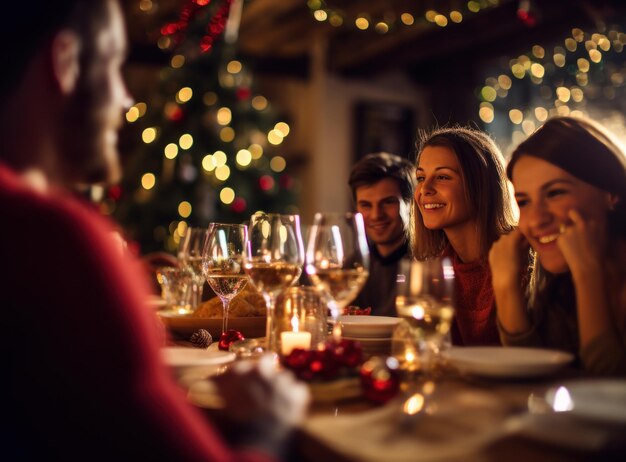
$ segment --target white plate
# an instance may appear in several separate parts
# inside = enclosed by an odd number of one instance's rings
[[[165,347],[161,349],[162,358],[170,367],[179,368],[209,366],[219,366],[233,361],[236,356],[234,353],[222,351],[208,351],[204,349],[181,347]]]
[[[566,382],[561,386],[553,388],[546,393],[546,401],[556,410],[568,410],[570,415],[601,422],[620,424],[626,424],[626,380],[589,380]]]
[[[380,316],[356,315],[349,315],[347,316],[339,316],[338,319],[342,326],[342,334],[348,337],[357,338],[390,338],[394,329],[401,320],[401,318]]]
[[[550,374],[570,363],[574,358],[572,354],[560,351],[534,348],[508,347],[453,347],[443,353],[453,366],[462,372],[489,377],[529,377]]]

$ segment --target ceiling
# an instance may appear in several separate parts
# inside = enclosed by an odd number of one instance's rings
[[[326,70],[343,75],[371,75],[383,70],[402,68],[424,76],[424,70],[431,74],[453,69],[447,63],[462,61],[479,61],[503,54],[511,54],[526,51],[531,43],[546,43],[561,37],[573,27],[584,27],[623,18],[626,12],[626,2],[620,0],[478,0],[486,7],[475,13],[468,12],[466,0],[326,0],[326,10],[338,12],[343,19],[343,25],[334,28],[328,21],[320,22],[315,19],[305,0],[250,0],[244,2],[239,31],[238,47],[241,54],[255,62],[256,72],[291,74],[306,77],[309,72],[312,53],[318,53],[322,47]],[[140,0],[125,2],[130,25],[131,61],[160,64],[168,61],[168,55],[157,48],[158,30],[165,23],[175,19],[186,0],[153,0],[150,12],[140,11]],[[455,10],[462,12],[463,20],[457,24],[448,19],[449,24],[444,28],[424,20],[425,12],[432,9],[445,13]],[[393,27],[386,33],[377,32],[371,27],[365,31],[356,29],[353,21],[363,13],[368,14],[371,25],[383,19]],[[518,10],[527,5],[536,22],[532,27],[518,18]],[[416,18],[414,25],[406,26],[398,20],[403,12],[409,12]]]

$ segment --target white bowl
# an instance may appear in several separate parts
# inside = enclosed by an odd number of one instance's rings
[[[342,327],[342,334],[347,337],[358,338],[390,338],[396,326],[401,322],[401,318],[380,316],[354,315],[348,315],[346,316],[339,316],[338,320]]]

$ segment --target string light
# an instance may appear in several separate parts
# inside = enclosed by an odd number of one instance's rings
[[[213,155],[209,154],[202,159],[202,166],[205,171],[210,172],[214,170],[216,166],[214,161],[213,159]]]
[[[249,166],[252,160],[252,155],[250,151],[245,149],[242,149],[237,152],[236,156],[236,160],[237,164],[243,167]]]
[[[286,167],[286,163],[285,159],[281,156],[275,156],[271,159],[270,163],[270,167],[274,172],[279,173],[283,171]]]
[[[274,129],[268,133],[267,138],[270,144],[274,145],[278,145],[282,143],[284,138],[284,136],[282,132],[278,130]]]
[[[178,145],[174,143],[170,143],[165,146],[164,151],[164,156],[168,159],[173,159],[177,157],[179,149],[178,150]]]
[[[142,133],[142,141],[147,144],[154,142],[157,136],[157,131],[156,127],[149,127],[145,129],[144,129]]]
[[[232,188],[228,187],[224,187],[220,192],[219,196],[222,203],[226,204],[230,204],[234,201],[235,197],[235,192]]]
[[[192,135],[187,133],[184,134],[179,137],[179,143],[178,143],[181,149],[186,150],[190,149],[192,146],[194,141]]]
[[[590,34],[579,28],[573,28],[570,34],[552,48],[546,48],[536,43],[527,53],[511,60],[508,66],[508,73],[501,74],[497,77],[489,77],[485,79],[485,84],[477,89],[477,95],[479,99],[478,116],[485,124],[492,124],[500,119],[507,118],[514,127],[511,134],[511,144],[516,145],[550,117],[558,115],[565,116],[587,116],[595,114],[592,104],[600,98],[610,101],[617,97],[626,80],[626,67],[623,63],[623,59],[605,60],[607,56],[621,53],[626,42],[626,34],[613,29],[603,33],[598,32]],[[508,93],[517,85],[522,85],[529,100],[528,107],[521,109],[519,99],[514,100],[518,107],[507,106],[513,101],[507,101]],[[528,76],[530,81],[522,83]],[[493,126],[497,131],[501,125]],[[498,97],[494,99],[494,90]],[[596,106],[596,111],[601,109]]]
[[[468,1],[462,8],[457,7],[447,12],[430,10],[424,12],[413,11],[409,8],[397,15],[391,11],[380,12],[375,15],[364,12],[359,13],[353,17],[349,16],[345,10],[332,8],[326,1],[321,0],[317,1],[308,1],[307,5],[315,22],[328,22],[335,27],[345,26],[353,28],[358,31],[367,31],[373,26],[374,30],[380,34],[387,34],[404,27],[413,27],[418,26],[423,27],[428,24],[432,26],[445,27],[449,24],[448,17],[453,24],[461,24],[467,15],[476,13],[499,5],[502,1],[496,0]]]
[[[186,218],[190,216],[192,211],[192,207],[190,203],[187,201],[183,201],[179,204],[178,208],[178,212],[179,214],[182,218]]]
[[[152,173],[146,173],[142,176],[141,180],[141,184],[142,186],[145,190],[149,190],[151,189],[155,186],[156,182],[156,178],[154,174]]]

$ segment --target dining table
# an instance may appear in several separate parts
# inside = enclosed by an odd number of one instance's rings
[[[307,417],[297,430],[291,446],[289,459],[301,461],[377,462],[462,461],[551,461],[626,460],[626,420],[608,421],[581,418],[566,412],[556,412],[546,399],[547,393],[573,381],[594,380],[583,375],[579,369],[570,366],[553,373],[527,377],[486,377],[461,371],[443,361],[436,374],[427,380],[418,374],[410,374],[410,380],[402,380],[401,391],[386,403],[374,403],[358,392],[360,385],[357,378],[325,385],[330,391],[320,397],[318,384],[311,384],[314,398]],[[179,382],[186,390],[190,403],[202,410],[213,423],[220,422],[222,414],[211,387],[206,388],[210,376],[230,367],[226,364],[177,374]],[[403,411],[408,399],[416,393],[424,398],[423,409],[412,416]],[[212,344],[207,351],[217,351],[217,345]]]
[[[574,419],[564,413],[557,413],[550,409],[544,398],[546,392],[576,374],[568,371],[557,377],[528,380],[495,380],[466,376],[449,369],[436,383],[436,389],[429,399],[433,401],[432,409],[416,417],[406,417],[401,409],[408,395],[402,394],[384,405],[375,406],[361,398],[322,404],[314,404],[298,435],[298,448],[304,460],[317,461],[460,461],[573,461],[602,460],[626,454],[626,447],[622,441],[626,428]]]

